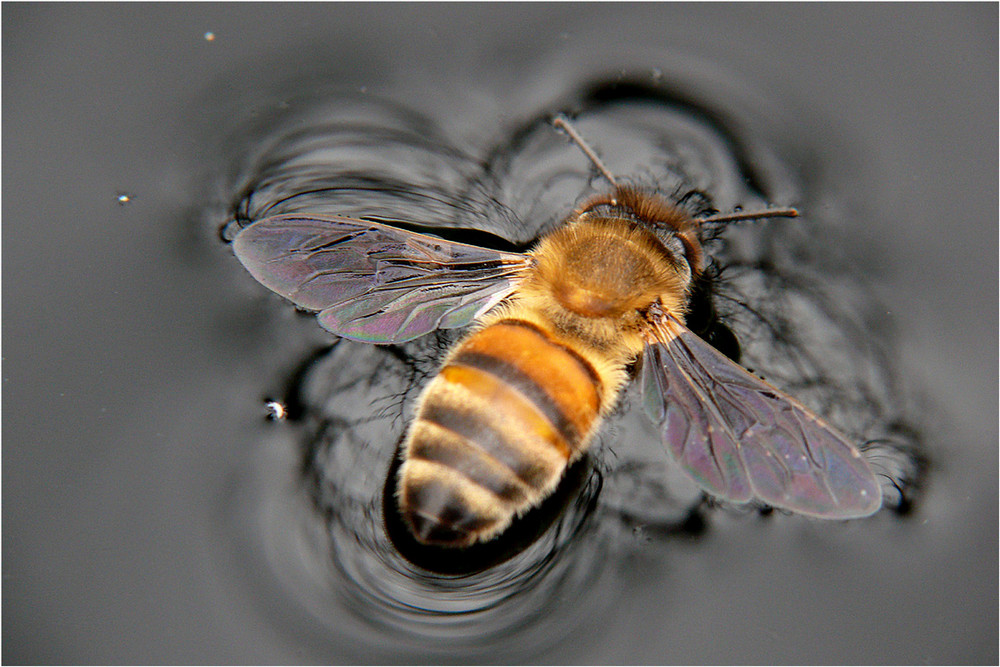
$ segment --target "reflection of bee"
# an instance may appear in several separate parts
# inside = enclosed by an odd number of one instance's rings
[[[697,232],[702,222],[796,214],[788,210],[694,219],[657,196],[620,185],[567,122],[556,119],[614,186],[612,193],[589,200],[526,254],[500,252],[353,218],[283,215],[257,221],[234,239],[235,254],[257,280],[301,307],[317,311],[321,326],[342,337],[379,344],[406,342],[437,329],[476,325],[448,354],[438,375],[424,389],[408,433],[396,493],[402,514],[417,540],[427,543],[461,547],[492,538],[554,490],[568,465],[583,455],[603,416],[614,406],[627,380],[627,367],[640,357],[644,410],[659,427],[665,445],[696,483],[712,495],[738,504],[755,500],[813,517],[848,518],[870,515],[881,506],[881,487],[857,448],[804,406],[724,357],[683,325],[688,295],[704,264]]]

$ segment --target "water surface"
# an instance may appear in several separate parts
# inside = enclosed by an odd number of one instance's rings
[[[420,662],[437,660],[587,662],[990,662],[997,661],[996,202],[996,127],[996,14],[987,7],[517,6],[328,6],[6,5],[4,12],[4,399],[4,659],[9,662]],[[296,368],[310,358],[311,397],[345,397],[322,379],[339,354],[363,361],[373,348],[327,350],[332,341],[312,321],[266,295],[240,268],[215,232],[227,219],[248,150],[266,151],[282,120],[324,106],[324,100],[391,100],[396,111],[360,114],[366,124],[418,123],[434,167],[374,154],[413,186],[400,192],[452,192],[486,162],[481,191],[495,192],[486,176],[505,173],[499,200],[520,219],[550,225],[571,201],[586,167],[540,192],[574,157],[571,149],[554,150],[535,119],[580,100],[587,83],[620,77],[684,89],[746,144],[743,157],[702,142],[686,178],[754,169],[756,180],[710,180],[716,207],[749,204],[762,193],[775,203],[810,203],[809,220],[841,266],[825,275],[860,275],[863,296],[836,305],[857,313],[897,368],[901,393],[885,392],[876,402],[916,416],[933,466],[913,514],[839,524],[717,510],[697,540],[640,528],[665,524],[685,499],[646,438],[627,438],[630,421],[602,436],[598,505],[564,515],[564,529],[500,569],[431,599],[418,571],[408,578],[396,554],[363,546],[384,540],[377,532],[331,541],[302,472],[302,426],[264,421],[263,398],[282,394]],[[388,469],[367,464],[373,452],[324,444],[316,450],[325,472],[359,471],[343,489],[366,518]],[[657,149],[618,128],[644,119],[594,115],[587,130],[612,164],[657,163]],[[386,198],[336,202],[338,207],[421,207],[433,223],[455,222],[453,202]],[[456,626],[412,610],[431,601],[466,614]],[[510,220],[482,206],[462,213],[496,231]],[[469,604],[488,609],[493,598],[517,613],[468,615]],[[637,176],[670,188],[669,170],[651,168]],[[403,428],[383,394],[383,430]],[[403,614],[374,614],[401,601],[412,603]],[[809,246],[819,274],[825,254]],[[526,126],[527,144],[510,142]]]

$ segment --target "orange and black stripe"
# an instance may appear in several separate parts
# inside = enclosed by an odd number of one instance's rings
[[[400,500],[418,535],[431,540],[453,541],[490,523],[486,517],[511,517],[534,504],[557,483],[568,463],[582,451],[601,410],[600,378],[585,358],[538,327],[522,320],[505,320],[481,329],[459,344],[436,379],[429,385],[409,438],[408,459],[436,464],[440,474],[404,477]],[[483,494],[469,492],[469,484],[489,492],[492,502],[483,500]]]

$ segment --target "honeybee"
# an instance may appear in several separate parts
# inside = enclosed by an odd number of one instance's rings
[[[401,516],[416,540],[425,544],[464,548],[497,537],[518,517],[552,494],[568,466],[584,454],[603,418],[614,408],[637,361],[645,412],[658,427],[665,447],[696,484],[713,496],[731,503],[758,502],[817,518],[844,519],[869,516],[882,506],[881,485],[857,447],[808,408],[734,363],[684,326],[689,295],[705,264],[698,233],[702,223],[797,215],[793,209],[694,218],[657,194],[621,184],[564,117],[554,119],[611,184],[611,191],[588,200],[525,253],[505,252],[446,240],[377,222],[344,217],[286,214],[260,220],[241,230],[232,243],[238,259],[259,282],[304,309],[318,312],[319,325],[340,337],[375,344],[404,343],[439,329],[472,328],[447,354],[438,373],[422,391],[405,438],[395,494]]]

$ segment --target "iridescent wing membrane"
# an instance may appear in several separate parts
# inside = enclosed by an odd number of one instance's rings
[[[742,503],[757,499],[772,506],[819,518],[853,518],[871,515],[881,507],[881,486],[860,452],[847,439],[805,407],[731,361],[669,315],[662,315],[645,347],[642,376],[644,407],[649,417],[660,426],[662,439],[672,454],[701,488],[725,500]]]
[[[530,260],[527,255],[501,252],[454,242],[381,224],[338,216],[281,215],[261,220],[240,231],[232,243],[237,258],[259,282],[302,308],[317,311],[320,324],[330,332],[349,339],[378,344],[398,343],[411,340],[437,329],[462,327],[510,293]]]

